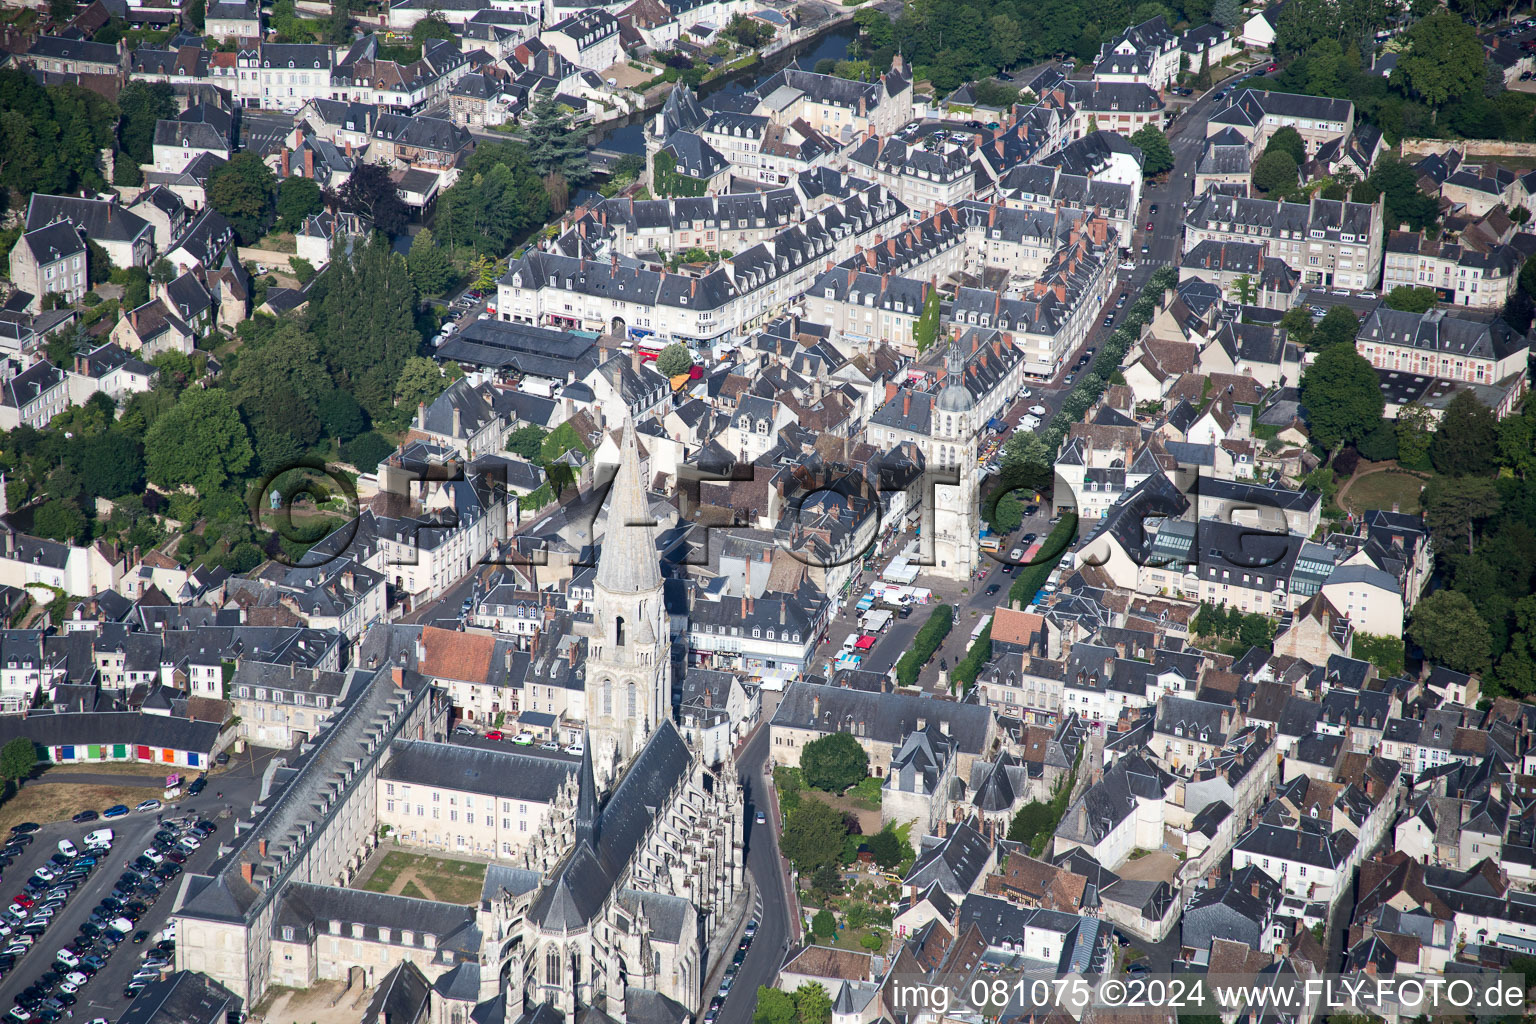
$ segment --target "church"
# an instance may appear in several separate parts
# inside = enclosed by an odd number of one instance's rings
[[[524,851],[522,871],[508,873],[509,886],[488,895],[493,920],[485,923],[488,949],[501,939],[506,1020],[543,1020],[551,1009],[580,1024],[616,1021],[659,1021],[701,1014],[710,940],[736,926],[732,916],[744,891],[743,802],[733,757],[713,772],[687,744],[671,718],[672,653],[654,526],[640,472],[640,459],[634,425],[626,420],[596,575],[593,616],[586,628],[586,739],[582,763],[539,833]],[[519,893],[515,879],[537,874],[538,884]]]

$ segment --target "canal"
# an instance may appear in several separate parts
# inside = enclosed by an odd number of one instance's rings
[[[846,59],[850,45],[858,33],[852,22],[839,25],[797,47],[776,54],[765,63],[707,83],[700,88],[701,98],[723,93],[728,96],[744,94],[783,68],[792,65],[809,71],[822,59]],[[613,122],[588,137],[588,147],[606,149],[621,153],[644,153],[644,127],[655,111],[636,112],[623,122]]]

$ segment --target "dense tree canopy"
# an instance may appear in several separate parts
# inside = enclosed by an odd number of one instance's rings
[[[782,850],[801,874],[809,874],[822,865],[836,863],[842,855],[847,829],[842,813],[819,799],[802,799],[798,806],[789,811],[780,844]]]
[[[801,770],[806,783],[815,788],[834,793],[841,793],[868,776],[868,756],[856,738],[847,733],[833,733],[805,745],[801,752]]]
[[[100,166],[100,151],[114,147],[119,110],[112,102],[79,86],[68,84],[44,88],[27,71],[10,67],[0,68],[0,185],[25,196],[33,192],[60,194],[103,189],[106,185]]]
[[[1324,349],[1302,376],[1301,396],[1304,415],[1313,439],[1321,447],[1330,449],[1342,442],[1355,442],[1369,434],[1380,421],[1384,404],[1375,370],[1349,345],[1335,344]]]
[[[241,243],[249,245],[264,235],[271,223],[277,194],[277,184],[273,174],[256,153],[248,151],[235,154],[230,160],[213,171],[208,180],[207,191],[209,204],[228,219]]]
[[[1482,672],[1489,667],[1491,640],[1488,626],[1479,616],[1472,602],[1462,592],[1442,590],[1434,593],[1420,601],[1414,610],[1408,632],[1410,638],[1420,647],[1431,662],[1462,672]]]
[[[1150,178],[1163,174],[1172,169],[1174,162],[1172,150],[1165,134],[1153,124],[1147,124],[1132,135],[1129,140],[1143,152],[1143,176]]]
[[[1499,426],[1493,412],[1470,392],[1463,389],[1455,395],[1447,407],[1430,448],[1431,461],[1439,472],[1455,476],[1485,474],[1493,468],[1498,454]]]
[[[183,394],[173,408],[155,422],[144,438],[149,479],[160,486],[171,488],[190,485],[201,492],[219,491],[232,476],[240,474],[250,465],[253,453],[245,427],[226,391],[194,388]]]
[[[1481,87],[1484,65],[1484,50],[1473,29],[1458,17],[1446,12],[1437,12],[1415,23],[1406,34],[1407,48],[1399,57],[1398,71],[1410,92],[1423,100],[1437,111],[1449,101]]]

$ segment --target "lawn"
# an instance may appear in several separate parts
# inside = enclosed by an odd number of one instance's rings
[[[144,799],[161,796],[158,792],[142,787],[125,787],[94,785],[41,784],[33,781],[0,807],[0,834],[7,832],[14,824],[30,821],[42,824],[69,819],[79,812],[87,809],[99,811],[117,804],[133,806]]]
[[[1340,503],[1346,510],[1358,513],[1373,509],[1391,509],[1394,502],[1398,503],[1399,511],[1408,514],[1418,514],[1420,510],[1420,491],[1426,482],[1421,478],[1408,473],[1387,470],[1353,477]]]
[[[197,770],[180,768],[175,766],[145,762],[110,762],[104,761],[47,766],[46,773],[50,778],[75,774],[100,775],[119,775],[158,779],[162,783],[168,774],[180,774],[185,778],[196,778]]]
[[[477,862],[461,861],[390,850],[361,886],[366,891],[395,894],[467,906],[478,902],[483,888],[486,865]]]

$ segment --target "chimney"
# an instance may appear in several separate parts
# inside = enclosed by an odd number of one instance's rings
[[[821,701],[819,696],[813,697],[812,706],[812,722],[819,718]]]
[[[903,392],[903,418],[910,416],[910,392]]]
[[[352,142],[349,138],[345,143],[345,155],[350,159],[353,154],[353,147]]]
[[[286,179],[290,174],[290,151],[285,147],[280,152],[280,160],[281,176]]]
[[[305,153],[305,177],[312,179],[314,178],[314,154],[312,148],[306,148]]]
[[[425,430],[425,423],[426,403],[423,401],[418,404],[416,423],[417,430]]]
[[[637,373],[641,370],[642,358],[638,345],[631,350],[631,369]]]
[[[267,857],[268,841],[265,837],[258,840],[258,848],[259,856],[263,858]]]
[[[241,863],[240,868],[242,877],[247,884],[253,884],[253,864],[247,861]]]
[[[462,421],[462,414],[460,408],[455,405],[452,410],[452,436],[456,438],[463,436]]]

